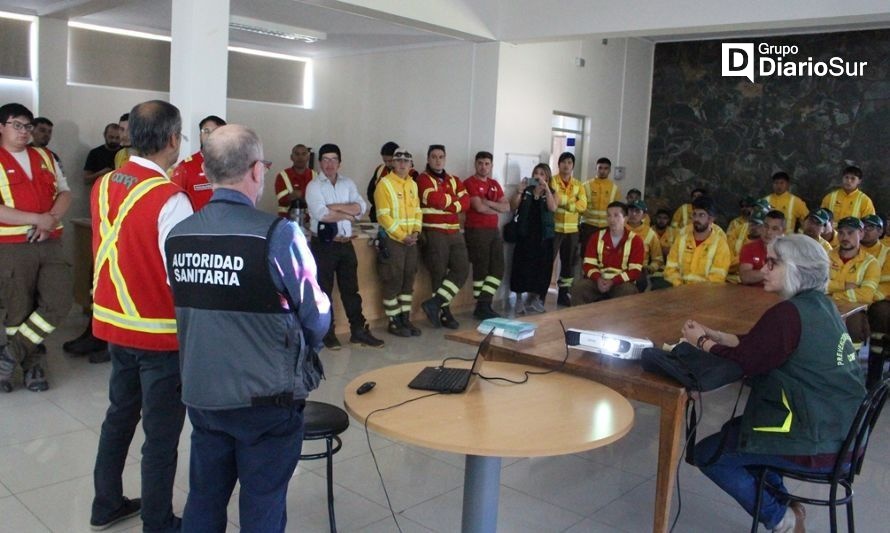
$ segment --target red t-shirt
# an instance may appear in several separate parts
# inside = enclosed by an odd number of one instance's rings
[[[760,271],[766,262],[767,252],[767,248],[765,244],[762,240],[758,239],[744,245],[741,250],[739,256],[739,264],[751,264],[754,270]]]
[[[499,183],[494,178],[489,178],[484,180],[475,176],[472,176],[464,180],[464,186],[470,197],[478,197],[489,200],[496,201],[503,199],[504,193]],[[499,215],[495,214],[484,214],[473,210],[472,205],[466,214],[465,228],[498,228],[499,219]]]
[[[188,196],[194,211],[198,211],[202,208],[209,202],[213,192],[212,186],[207,179],[204,173],[202,166],[204,160],[202,152],[199,151],[194,154],[177,165],[173,173],[171,181],[182,187]]]

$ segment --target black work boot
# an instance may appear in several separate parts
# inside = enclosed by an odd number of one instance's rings
[[[417,327],[410,321],[408,312],[402,312],[400,316],[403,326],[409,331],[411,336],[420,336],[422,331]]]
[[[335,333],[333,326],[323,338],[323,343],[326,348],[335,351],[341,350],[341,344]]]
[[[473,314],[473,317],[479,320],[485,320],[491,318],[497,318],[501,316],[492,309],[491,302],[489,301],[477,301]]]
[[[460,326],[459,322],[453,316],[450,311],[450,306],[441,307],[440,315],[440,319],[441,325],[449,329],[458,329]]]
[[[387,331],[391,334],[401,337],[411,337],[412,335],[410,330],[403,324],[402,320],[401,315],[397,315],[389,317],[389,322],[387,327]]]
[[[442,326],[440,318],[440,310],[444,300],[437,294],[431,298],[423,302],[421,306],[426,316],[435,329]]]
[[[557,306],[562,307],[571,307],[571,302],[569,293],[569,289],[566,287],[561,287],[558,289]]]

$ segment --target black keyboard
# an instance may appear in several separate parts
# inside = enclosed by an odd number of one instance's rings
[[[408,384],[409,388],[434,391],[448,393],[457,393],[465,390],[469,380],[471,370],[462,368],[448,368],[426,367]]]

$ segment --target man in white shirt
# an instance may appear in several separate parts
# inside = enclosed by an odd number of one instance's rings
[[[305,198],[310,216],[310,226],[312,233],[310,248],[316,260],[318,271],[318,283],[331,300],[335,277],[351,330],[350,343],[379,348],[385,343],[371,334],[362,311],[362,301],[358,288],[356,255],[352,242],[353,237],[352,224],[367,212],[368,206],[365,200],[360,196],[353,179],[337,174],[341,163],[341,151],[336,144],[324,144],[319,148],[318,155],[322,172],[307,185]],[[341,345],[335,334],[334,320],[332,316],[330,328],[323,341],[328,349],[339,350]]]

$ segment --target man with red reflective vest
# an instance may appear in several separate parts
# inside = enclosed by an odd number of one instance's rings
[[[200,149],[179,163],[174,169],[171,181],[181,187],[189,197],[194,211],[198,211],[209,202],[213,192],[211,184],[206,177],[203,168],[204,157]],[[211,132],[221,126],[226,125],[226,121],[216,115],[210,115],[201,120],[199,124],[199,134],[201,148]]]
[[[573,305],[580,305],[604,299],[626,296],[638,293],[635,281],[641,276],[645,250],[644,241],[626,226],[628,208],[623,202],[612,202],[607,207],[607,227],[594,233],[588,242],[583,259],[582,270],[585,276],[573,282],[571,300]]]
[[[434,327],[444,326],[450,329],[457,329],[459,324],[450,311],[450,304],[465,282],[469,272],[469,262],[465,240],[460,231],[459,214],[467,211],[470,204],[470,197],[459,178],[451,175],[445,171],[446,154],[444,145],[429,145],[426,170],[418,177],[417,181],[423,216],[422,226],[425,239],[422,246],[422,255],[430,274],[433,296],[422,303],[422,309]]]
[[[493,155],[489,152],[481,151],[475,155],[475,174],[464,181],[464,186],[470,198],[470,208],[466,213],[465,234],[468,256],[473,268],[473,294],[477,301],[473,316],[478,319],[483,320],[500,316],[491,308],[492,300],[500,285],[504,274],[504,245],[499,228],[499,214],[510,211],[510,206],[499,183],[491,175]]]
[[[174,308],[165,265],[164,241],[172,228],[193,213],[189,199],[182,189],[170,181],[165,172],[179,157],[182,123],[179,110],[167,102],[155,100],[136,105],[130,113],[130,136],[132,145],[139,155],[134,155],[120,168],[103,176],[93,187],[91,197],[94,264],[93,295],[93,330],[96,337],[107,341],[112,366],[109,384],[109,406],[101,430],[94,473],[95,497],[92,504],[91,527],[100,530],[141,511],[145,531],[179,531],[179,520],[172,512],[172,491],[177,461],[177,448],[185,412],[180,395],[179,348]],[[141,500],[123,497],[121,478],[131,442],[141,416],[145,435],[141,464]]]
[[[0,320],[5,329],[0,335],[0,391],[12,392],[15,367],[21,363],[26,389],[37,392],[49,389],[45,373],[45,356],[38,348],[68,313],[72,300],[70,270],[63,254],[61,241],[62,227],[60,220],[70,206],[71,197],[65,177],[49,150],[27,146],[33,126],[33,114],[23,104],[11,103],[0,107],[0,273],[7,273],[0,285]]]
[[[290,158],[293,164],[292,166],[279,172],[275,180],[275,192],[278,205],[277,212],[279,216],[287,218],[291,208],[297,205],[305,206],[305,191],[308,184],[316,175],[315,171],[309,167],[310,149],[302,144],[298,144],[293,147]]]

